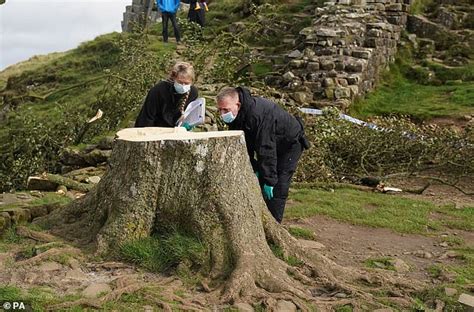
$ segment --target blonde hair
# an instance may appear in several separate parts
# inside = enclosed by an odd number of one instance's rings
[[[193,82],[195,78],[194,68],[191,64],[186,62],[179,61],[174,64],[170,70],[169,78],[170,80],[174,80],[179,76],[186,78],[190,78]]]

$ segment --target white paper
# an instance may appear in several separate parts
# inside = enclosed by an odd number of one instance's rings
[[[197,125],[204,124],[205,118],[205,98],[197,98],[196,100],[189,103],[184,113],[183,112],[183,117],[181,121],[179,122],[178,126],[180,126],[185,123],[186,123],[191,126],[195,126]]]

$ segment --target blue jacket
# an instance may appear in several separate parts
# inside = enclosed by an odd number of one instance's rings
[[[157,1],[157,5],[158,7],[161,12],[176,13],[180,5],[180,0],[155,0]]]

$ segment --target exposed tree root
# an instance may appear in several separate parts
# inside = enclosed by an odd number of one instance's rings
[[[73,247],[68,247],[64,248],[52,248],[40,254],[28,259],[21,261],[16,262],[16,264],[20,266],[23,265],[33,265],[56,256],[60,256],[66,254],[75,255],[79,255],[82,253],[81,250]]]
[[[54,242],[59,241],[61,240],[57,237],[53,235],[32,230],[24,226],[17,226],[16,229],[16,233],[20,236],[32,239],[37,241],[49,243],[50,242]]]

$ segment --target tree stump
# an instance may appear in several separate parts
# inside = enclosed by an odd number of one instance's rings
[[[342,267],[315,251],[306,251],[298,243],[282,226],[275,222],[264,203],[257,179],[252,170],[247,152],[244,135],[242,131],[200,132],[188,132],[181,128],[134,128],[118,131],[108,170],[97,186],[85,196],[66,207],[36,221],[39,225],[47,226],[52,233],[83,244],[92,244],[97,253],[115,255],[122,243],[149,236],[155,232],[162,232],[168,229],[182,229],[193,234],[206,244],[210,251],[210,277],[226,281],[219,290],[223,301],[232,302],[247,298],[259,299],[272,297],[291,300],[300,308],[305,310],[305,302],[312,302],[324,307],[340,304],[341,299],[331,298],[328,294],[343,292],[349,297],[362,297],[370,301],[372,297],[362,287],[353,285],[362,280],[368,283],[367,274],[354,269]],[[273,255],[268,243],[277,245],[282,249],[285,257],[294,256],[305,264],[300,267],[293,267]],[[400,284],[402,281],[378,275],[376,284],[380,286],[382,281]],[[406,288],[413,290],[416,284],[407,283]]]

